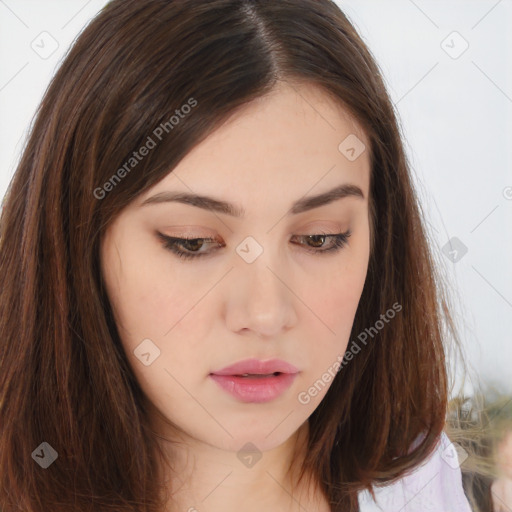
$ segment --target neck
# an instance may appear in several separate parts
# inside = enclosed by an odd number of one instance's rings
[[[153,423],[166,440],[160,443],[166,459],[160,465],[168,494],[168,500],[165,512],[210,512],[259,511],[299,512],[305,509],[320,512],[329,512],[330,508],[315,480],[307,474],[302,481],[298,482],[299,471],[305,455],[309,433],[309,425],[307,421],[290,437],[284,443],[262,453],[257,461],[247,459],[247,465],[239,458],[237,452],[222,449],[203,442],[190,436],[183,432],[170,431],[169,425],[161,418]]]

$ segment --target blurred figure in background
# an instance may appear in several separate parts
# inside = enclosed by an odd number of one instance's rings
[[[464,399],[456,398],[450,401],[446,431],[451,440],[464,455],[460,460],[464,490],[474,512],[512,512],[512,396],[501,393],[494,388],[490,388],[486,391]]]
[[[493,483],[491,487],[492,496],[495,512],[507,512],[512,510],[512,425],[509,417],[508,428],[503,439],[498,446],[496,457],[497,469],[501,474]]]

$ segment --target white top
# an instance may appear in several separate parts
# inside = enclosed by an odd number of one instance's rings
[[[360,512],[472,512],[463,490],[460,466],[467,456],[463,449],[450,441],[443,431],[438,446],[433,454],[410,474],[396,482],[382,487],[373,486],[377,501],[374,501],[369,492],[365,490],[359,493]]]

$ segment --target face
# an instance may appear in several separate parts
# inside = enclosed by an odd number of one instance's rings
[[[264,98],[248,105],[192,150],[165,178],[126,208],[108,229],[101,246],[102,272],[126,355],[141,387],[160,417],[174,425],[190,439],[235,452],[249,442],[264,451],[284,442],[303,425],[325,395],[333,380],[325,377],[343,357],[367,273],[370,245],[368,201],[370,168],[367,137],[340,106],[313,85],[281,86]],[[246,359],[285,361],[297,370],[269,367],[244,373],[283,372],[279,377],[213,377],[219,370]],[[170,195],[179,193],[207,196],[217,201],[198,206],[196,201],[171,201]],[[307,201],[344,185],[361,192]],[[232,205],[230,212],[223,202]]]

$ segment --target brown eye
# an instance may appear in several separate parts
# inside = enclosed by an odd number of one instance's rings
[[[218,240],[211,238],[180,238],[167,236],[160,233],[158,233],[159,238],[163,241],[164,247],[180,257],[181,258],[188,259],[202,257],[210,254],[210,251],[201,251],[200,249],[204,246],[212,245],[221,246]]]
[[[201,239],[197,238],[198,239],[182,239],[181,244],[182,245],[186,248],[192,252],[198,252],[204,244],[205,239]]]
[[[312,246],[315,247],[322,247],[327,237],[326,235],[309,235],[308,237],[307,235],[308,243],[312,241]]]
[[[182,238],[172,237],[157,233],[158,236],[163,242],[164,247],[183,259],[189,259],[203,257],[213,254],[216,250],[200,250],[205,246],[211,245],[219,248],[224,245],[214,238]],[[304,243],[291,242],[304,247],[307,252],[314,254],[333,253],[337,252],[347,244],[348,237],[352,234],[349,230],[344,233],[334,234],[319,234],[296,236],[296,238],[307,241]],[[331,240],[330,245],[323,249],[327,240]]]
[[[332,235],[326,234],[305,235],[297,237],[306,240],[306,245],[313,248],[311,249],[306,249],[307,252],[315,253],[336,252],[346,245],[348,239],[351,235],[351,231],[348,229],[345,233],[333,234]],[[320,248],[324,246],[326,239],[332,240],[331,244],[326,248]]]

